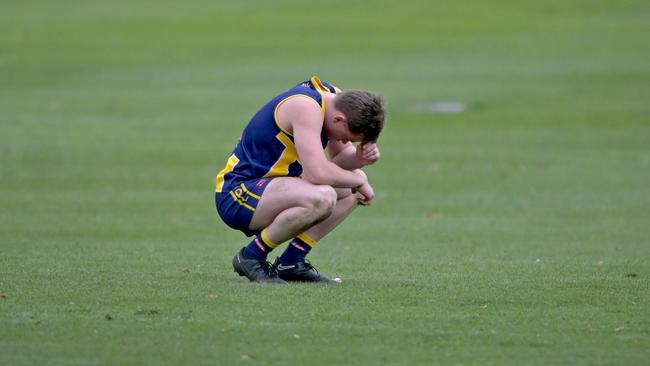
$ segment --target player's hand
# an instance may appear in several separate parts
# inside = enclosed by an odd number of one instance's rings
[[[358,202],[361,205],[370,205],[372,202],[374,198],[374,190],[370,184],[369,183],[365,183],[365,184],[358,188],[356,191]]]
[[[360,164],[363,166],[374,164],[380,157],[380,152],[378,147],[375,142],[369,142],[365,143],[361,143],[357,145],[356,150],[356,156]]]

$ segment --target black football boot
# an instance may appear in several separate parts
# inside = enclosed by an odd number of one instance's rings
[[[275,270],[280,278],[285,281],[296,282],[318,282],[332,284],[337,284],[341,282],[330,279],[321,274],[308,262],[300,262],[293,264],[285,264],[281,263],[278,256],[273,264],[272,268]]]
[[[287,282],[279,278],[277,272],[270,263],[264,260],[245,259],[242,254],[244,249],[243,247],[233,259],[233,265],[234,271],[238,273],[240,276],[244,276],[253,282],[279,284],[287,284]]]

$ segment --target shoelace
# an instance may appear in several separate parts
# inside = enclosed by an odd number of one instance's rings
[[[271,263],[267,261],[260,263],[261,267],[264,271],[265,272],[271,276],[277,277],[278,275],[278,273],[276,269],[274,268],[273,267]]]
[[[320,273],[319,272],[310,262],[306,261],[305,260],[304,265],[307,269],[313,269],[316,273]]]

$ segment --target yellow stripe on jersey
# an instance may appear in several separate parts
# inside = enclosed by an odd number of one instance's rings
[[[298,160],[298,154],[295,146],[293,142],[285,133],[281,131],[275,136],[285,147],[281,155],[276,162],[271,168],[264,176],[264,178],[272,177],[285,176],[289,175],[289,166]]]
[[[261,197],[249,191],[243,183],[242,182],[241,187],[243,190],[247,195],[252,197],[258,200],[262,199],[261,198]]]
[[[318,76],[314,75],[313,75],[310,80],[312,84],[316,89],[317,91],[321,92],[325,91],[329,92],[329,89],[323,84]]]
[[[254,212],[255,210],[256,209],[246,203],[245,202],[242,198],[237,196],[233,191],[229,191],[230,195],[232,196],[235,201],[244,207]]]
[[[226,165],[224,169],[219,172],[216,178],[215,192],[221,192],[223,188],[224,182],[224,177],[226,174],[232,172],[235,167],[239,161],[235,154],[232,154],[228,160]]]
[[[332,84],[330,84],[334,90],[333,91],[321,81],[319,77],[314,75],[311,80],[312,84],[316,86],[318,92],[319,91],[324,91],[332,93],[340,93],[342,90],[336,86]]]
[[[328,87],[322,82],[318,76],[314,75],[313,75],[311,79],[312,84],[316,87],[317,91],[322,92],[324,91],[332,93],[337,93],[341,92],[341,89],[334,85],[330,84],[334,89],[334,91],[331,91],[329,87]]]
[[[325,103],[323,95],[323,92],[328,91],[329,93],[329,91],[322,83],[319,78],[319,77],[314,75],[310,80],[315,89],[321,96],[321,110],[324,117],[325,113]]]

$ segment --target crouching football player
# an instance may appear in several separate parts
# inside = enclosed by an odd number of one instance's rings
[[[318,282],[334,282],[318,272],[305,258],[318,242],[336,227],[359,205],[369,205],[374,197],[374,192],[361,168],[377,161],[381,155],[376,143],[384,123],[385,109],[381,97],[368,91],[342,91],[315,76],[276,96],[256,113],[245,128],[233,152],[216,178],[216,209],[225,223],[249,236],[254,236],[253,240],[239,251],[233,259],[234,271],[252,281],[283,284],[287,281]],[[287,248],[271,265],[267,260],[268,254],[285,241],[289,241]]]

